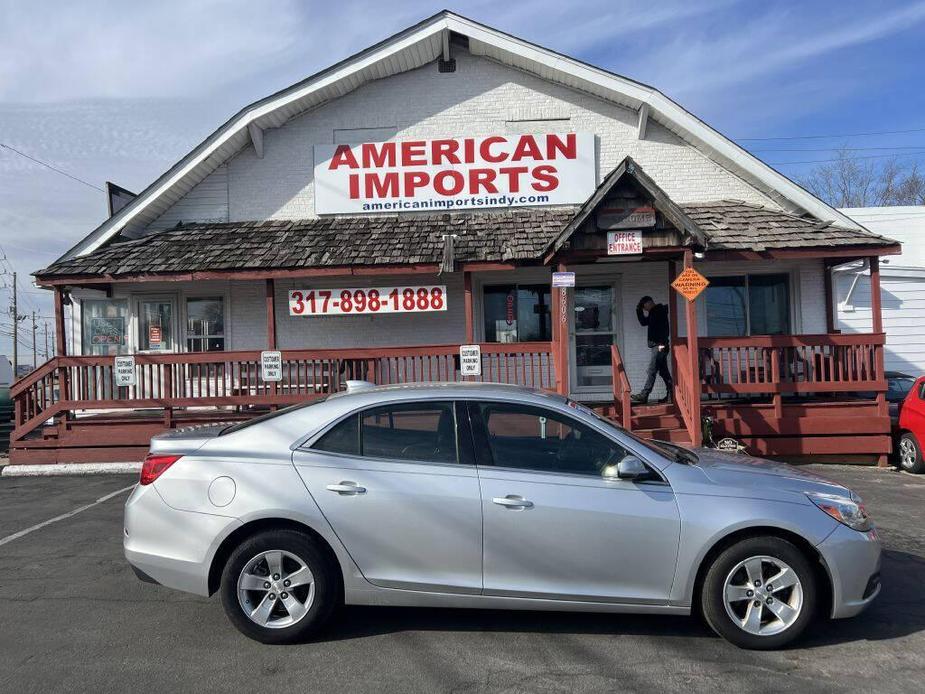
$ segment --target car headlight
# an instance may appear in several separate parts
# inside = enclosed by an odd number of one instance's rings
[[[822,493],[807,493],[808,498],[821,510],[839,522],[859,532],[865,532],[873,529],[873,523],[860,498],[851,491],[850,496]]]

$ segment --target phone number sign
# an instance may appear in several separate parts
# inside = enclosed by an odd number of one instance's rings
[[[289,291],[289,312],[291,316],[348,315],[406,313],[436,311],[445,311],[447,302],[445,285],[420,285],[414,286],[330,289],[297,289]]]

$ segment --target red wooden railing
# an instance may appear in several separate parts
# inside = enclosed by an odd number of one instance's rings
[[[343,390],[346,380],[361,379],[380,384],[474,380],[515,384],[550,390],[555,388],[555,375],[550,342],[502,344],[492,343],[481,344],[482,376],[460,376],[458,361],[459,345],[437,345],[414,347],[282,351],[282,381],[269,383],[260,377],[260,351],[247,351],[135,355],[135,386],[116,386],[113,357],[88,356],[56,357],[18,382],[10,389],[15,408],[15,428],[11,438],[18,440],[57,414],[78,410],[161,408],[168,412],[173,408],[183,407],[288,405]]]
[[[632,429],[631,390],[630,384],[626,374],[624,364],[618,346],[612,343],[611,350],[612,382],[614,403],[620,403],[621,411],[622,426],[628,431]]]
[[[880,358],[886,337],[882,334],[833,334],[786,336],[761,336],[724,338],[699,338],[700,373],[704,393],[713,394],[782,393],[818,393],[852,391],[881,391],[887,388]]]
[[[674,402],[681,416],[692,442],[696,446],[701,443],[697,438],[700,431],[699,421],[700,417],[699,389],[694,380],[691,371],[687,343],[679,339],[673,348],[674,358]]]

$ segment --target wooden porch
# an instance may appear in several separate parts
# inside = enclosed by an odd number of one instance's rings
[[[116,386],[113,357],[63,356],[52,359],[12,387],[16,425],[11,438],[11,463],[101,462],[142,460],[151,436],[179,426],[246,419],[269,409],[323,397],[344,389],[347,379],[364,379],[378,384],[479,381],[515,384],[566,394],[569,388],[556,342],[531,343],[482,343],[482,376],[474,377],[459,374],[459,344],[339,350],[284,350],[282,381],[269,383],[261,378],[259,351],[135,355],[136,386]],[[613,401],[593,404],[601,413],[642,436],[689,445],[702,442],[702,417],[711,417],[713,439],[736,437],[751,453],[776,456],[862,454],[881,460],[890,450],[890,425],[886,408],[882,334],[695,338],[693,357],[687,338],[678,337],[672,352],[675,381],[674,404],[631,407],[630,388],[618,346],[611,347]]]

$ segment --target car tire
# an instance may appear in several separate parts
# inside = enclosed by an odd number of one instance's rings
[[[716,633],[740,648],[760,650],[781,648],[801,635],[814,617],[817,606],[817,589],[815,573],[805,555],[792,543],[777,537],[763,536],[743,540],[725,549],[711,562],[704,579],[701,596],[702,611],[707,623]],[[776,577],[779,582],[775,587],[773,582]]]
[[[917,439],[913,433],[909,432],[904,432],[899,439],[898,450],[898,457],[900,468],[904,471],[917,474],[925,472],[925,460],[923,460],[922,450]]]
[[[223,570],[220,587],[222,605],[230,621],[242,633],[252,639],[267,644],[283,644],[301,642],[317,634],[327,621],[340,598],[337,569],[310,536],[291,529],[280,529],[261,532],[243,541],[231,554]]]

